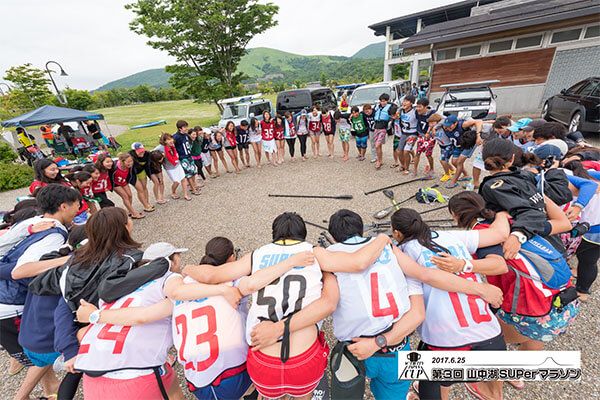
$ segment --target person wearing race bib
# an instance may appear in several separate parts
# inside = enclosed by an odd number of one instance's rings
[[[262,144],[263,149],[267,158],[267,162],[269,162],[274,166],[276,166],[277,152],[276,146],[274,138],[274,122],[269,111],[265,110],[263,113],[263,119],[260,123],[261,130]]]
[[[418,123],[416,110],[412,107],[415,101],[415,97],[411,95],[406,95],[402,101],[399,118],[400,132],[396,131],[394,139],[394,152],[400,163],[400,169],[405,175],[409,174],[410,161],[413,153],[413,148],[417,140],[417,127]]]
[[[226,151],[229,156],[233,166],[236,174],[240,174],[241,170],[239,167],[238,159],[237,140],[237,136],[235,124],[233,121],[228,121],[225,126],[224,135],[224,147]]]
[[[293,398],[309,398],[323,376],[329,351],[323,335],[316,324],[333,311],[337,300],[337,294],[333,295],[331,306],[314,308],[331,284],[331,275],[321,273],[320,265],[330,266],[336,263],[359,267],[373,263],[389,239],[383,236],[353,255],[327,252],[323,249],[314,248],[305,241],[306,227],[301,217],[294,213],[283,213],[273,221],[273,242],[256,250],[238,261],[219,267],[196,266],[186,267],[185,273],[198,281],[213,284],[234,280],[244,276],[257,274],[272,269],[274,264],[300,252],[313,251],[317,259],[311,266],[294,268],[252,295],[246,327],[247,344],[262,343],[260,348],[249,350],[247,364],[248,372],[259,393],[267,398],[277,398],[287,395]],[[264,328],[257,337],[253,329],[268,323],[266,329],[277,335],[264,340]],[[302,311],[310,309],[313,319],[301,317]],[[283,341],[275,342],[281,335]]]
[[[563,289],[553,289],[542,282],[536,269],[527,258],[518,253],[515,259],[505,260],[510,269],[500,268],[499,265],[486,268],[475,264],[473,271],[487,276],[487,281],[501,289],[504,296],[502,306],[496,313],[507,343],[519,343],[519,350],[543,350],[545,344],[566,332],[579,312],[579,303],[575,296],[568,296],[574,289],[573,284],[569,281]],[[474,230],[487,228],[495,218],[496,213],[486,208],[484,199],[478,194],[471,191],[466,191],[455,195],[448,201],[448,208],[459,227]],[[568,224],[568,219],[562,209],[552,202],[546,202],[551,224],[558,226]],[[444,260],[433,260],[437,267],[452,273],[460,272],[464,261],[447,255]],[[476,254],[477,259],[504,258],[501,245],[478,248]],[[508,381],[517,389],[523,388],[524,382]],[[555,304],[556,297],[562,298],[559,304]],[[561,301],[569,297],[568,301]]]
[[[335,121],[335,128],[340,140],[342,144],[343,153],[342,160],[347,162],[349,158],[349,143],[351,136],[351,126],[346,118],[343,118],[341,112],[336,111],[333,117]]]
[[[311,148],[313,153],[313,157],[317,158],[321,156],[320,151],[320,136],[322,132],[323,125],[321,120],[322,116],[318,105],[312,105],[311,112],[308,116],[308,130],[309,136],[311,140]]]
[[[262,142],[261,130],[259,121],[253,116],[250,120],[250,124],[248,129],[249,133],[249,140],[251,144],[254,151],[254,157],[258,168],[262,167],[261,163],[262,151],[261,140]]]
[[[305,162],[308,158],[306,157],[307,149],[308,123],[307,112],[303,109],[297,117],[295,125],[296,125],[296,131],[300,144],[300,151],[302,159]]]
[[[107,153],[100,153],[94,165],[98,171],[98,176],[94,180],[92,186],[92,191],[95,197],[100,199],[100,208],[115,206],[114,202],[108,199],[107,192],[113,190],[113,186],[108,173],[112,170],[114,163],[113,159]]]
[[[498,321],[494,318],[486,300],[478,296],[435,288],[427,284],[423,284],[423,292],[425,303],[425,320],[418,329],[421,339],[418,350],[507,350]],[[483,282],[482,276],[472,272],[475,265],[493,266],[506,268],[506,263],[500,258],[473,260],[471,256],[479,248],[498,244],[506,240],[509,233],[509,223],[506,215],[494,223],[490,229],[475,231],[432,231],[417,211],[404,208],[395,212],[391,218],[394,239],[400,244],[402,251],[418,263],[428,268],[436,268],[434,260],[450,255],[464,261],[464,267],[458,275],[462,279]],[[421,399],[447,399],[450,385],[454,382],[419,381],[418,392]],[[483,398],[502,398],[502,383],[498,382],[466,383],[467,390]]]
[[[285,126],[284,137],[287,143],[289,152],[291,158],[291,162],[295,160],[295,148],[296,136],[297,136],[295,124],[292,115],[288,110],[284,114],[284,122]]]
[[[414,162],[414,170],[413,174],[416,178],[418,174],[418,167],[421,154],[425,153],[429,165],[425,167],[425,179],[429,180],[433,179],[434,171],[434,164],[432,154],[436,143],[435,134],[435,130],[431,129],[428,122],[428,118],[436,112],[428,108],[429,102],[427,98],[420,98],[417,102],[415,108],[416,113],[418,138],[416,144],[417,147]]]
[[[375,163],[377,160],[376,146],[375,145],[374,136],[375,122],[374,117],[373,108],[371,104],[365,104],[361,113],[366,123],[368,130],[368,136],[369,144],[371,155],[371,163]]]
[[[124,206],[133,219],[141,219],[145,217],[144,213],[138,212],[133,205],[133,196],[129,184],[135,185],[136,177],[133,171],[134,160],[129,153],[119,153],[117,162],[114,165],[109,174],[114,190],[121,198]]]
[[[334,135],[336,131],[336,123],[335,119],[330,112],[325,109],[321,116],[322,129],[327,143],[328,153],[328,158],[334,158]]]
[[[351,113],[350,122],[355,136],[356,144],[357,149],[359,154],[358,159],[360,161],[364,161],[366,152],[367,144],[369,137],[369,127],[364,114],[359,112],[358,106],[353,106],[351,109]]]
[[[335,274],[340,293],[340,300],[333,316],[334,335],[340,341],[333,352],[331,361],[333,382],[333,398],[362,398],[364,393],[364,380],[351,383],[337,377],[337,367],[339,357],[345,346],[359,361],[364,360],[366,375],[370,380],[370,387],[376,399],[405,399],[409,388],[409,381],[398,381],[398,352],[411,349],[407,338],[423,320],[425,315],[421,284],[417,279],[437,288],[460,291],[469,294],[482,295],[491,301],[500,301],[499,291],[491,286],[460,278],[449,273],[421,266],[395,247],[387,245],[374,263],[361,270],[353,270],[343,264],[335,264],[333,269],[326,267],[322,268]],[[341,210],[330,216],[328,229],[336,243],[328,247],[327,251],[339,251],[354,253],[374,240],[363,236],[363,221],[359,215],[349,210]]]
[[[282,116],[276,115],[274,122],[274,138],[276,143],[277,151],[277,164],[281,165],[284,161],[285,149],[285,125]]]
[[[249,142],[250,138],[249,133],[249,124],[247,120],[242,120],[239,125],[236,129],[236,133],[237,145],[240,159],[246,168],[251,168],[250,161],[249,146],[250,146]]]
[[[374,127],[373,140],[375,144],[377,161],[375,167],[378,171],[383,164],[383,155],[382,146],[385,142],[388,128],[392,118],[396,113],[398,108],[394,103],[389,103],[390,97],[387,93],[382,93],[379,97],[379,103],[375,108],[373,113],[374,117]]]
[[[452,162],[456,170],[456,172],[446,188],[452,189],[458,186],[458,181],[472,181],[464,166],[465,161],[473,155],[476,145],[482,144],[480,135],[483,127],[483,121],[472,119],[468,120],[458,119],[456,115],[452,114],[447,117],[442,123],[443,129],[452,142],[454,147],[452,155]],[[464,140],[464,133],[474,127],[477,135],[477,139],[472,145]],[[463,179],[460,175],[464,175]]]

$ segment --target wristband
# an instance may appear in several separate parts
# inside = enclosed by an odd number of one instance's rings
[[[473,270],[474,267],[471,261],[472,260],[465,259],[465,264],[463,267],[462,272],[466,273],[470,273],[474,271]]]

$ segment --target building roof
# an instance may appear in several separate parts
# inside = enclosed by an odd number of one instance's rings
[[[596,15],[600,13],[600,0],[534,0],[521,2],[507,1],[505,7],[490,6],[487,12],[434,25],[427,26],[418,33],[410,37],[402,44],[402,48],[412,48],[427,45],[446,42],[533,26],[585,16]]]
[[[432,25],[469,16],[472,8],[478,5],[483,5],[497,2],[501,0],[465,0],[456,3],[427,10],[395,18],[370,25],[369,28],[375,31],[375,36],[381,36],[386,34],[386,27],[390,26],[391,31],[402,37],[410,37],[416,33],[417,24],[417,20],[421,19],[421,27]]]

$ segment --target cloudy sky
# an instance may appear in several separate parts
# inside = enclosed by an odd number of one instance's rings
[[[57,78],[60,87],[67,85],[73,88],[94,89],[105,83],[147,69],[163,67],[173,61],[169,56],[146,45],[145,38],[130,31],[128,25],[133,15],[122,7],[131,0],[0,0],[0,13],[3,17],[0,23],[0,79],[7,68],[27,62],[42,69],[48,60],[59,61],[70,76]],[[252,40],[249,47],[269,47],[304,55],[320,54],[349,56],[368,44],[380,41],[367,26],[380,21],[455,2],[455,0],[387,1],[380,3],[362,0],[327,1],[323,0],[271,0],[280,7],[277,26],[259,35]]]

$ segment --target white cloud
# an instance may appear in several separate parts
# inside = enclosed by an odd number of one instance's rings
[[[123,7],[128,0],[0,0],[0,15],[4,16],[0,24],[0,80],[7,68],[29,62],[42,69],[48,60],[58,61],[68,73],[69,77],[56,77],[59,87],[69,86],[75,88],[94,89],[105,83],[146,69],[159,68],[173,61],[167,54],[151,48],[145,44],[146,39],[130,31],[128,25],[133,15]],[[300,54],[351,55],[361,48],[371,43],[382,41],[383,37],[376,37],[367,26],[373,23],[422,10],[439,6],[441,2],[430,0],[409,3],[404,1],[375,2],[362,0],[329,1],[325,0],[274,0],[280,7],[277,26],[254,38],[249,47],[269,47]],[[454,2],[446,0],[446,4]]]

